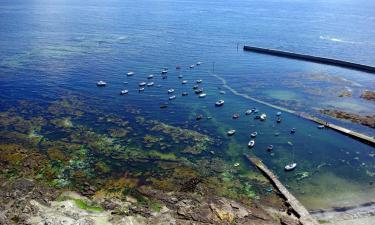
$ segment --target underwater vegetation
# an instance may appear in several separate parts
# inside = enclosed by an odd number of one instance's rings
[[[262,176],[245,167],[245,163],[238,168],[234,168],[232,164],[217,156],[210,153],[216,146],[217,142],[214,137],[188,128],[181,128],[164,123],[157,120],[148,120],[141,116],[136,108],[127,108],[127,119],[111,114],[105,113],[88,106],[79,97],[69,96],[44,105],[28,101],[20,101],[14,106],[5,107],[0,113],[0,165],[1,169],[0,176],[9,179],[15,179],[20,177],[33,178],[51,185],[58,189],[78,191],[87,196],[103,195],[130,196],[137,199],[140,204],[149,204],[157,210],[158,203],[149,198],[144,197],[138,188],[147,188],[168,191],[192,192],[204,195],[216,195],[231,198],[250,205],[252,201],[259,199],[265,189],[269,184]],[[102,209],[87,204],[81,200],[71,199],[81,208],[97,211]],[[271,198],[275,196],[265,196]]]

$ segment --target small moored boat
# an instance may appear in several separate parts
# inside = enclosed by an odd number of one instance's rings
[[[197,121],[202,119],[203,117],[204,116],[200,114],[196,116],[196,119]]]
[[[161,72],[161,74],[167,74],[168,72],[168,70],[167,69],[163,69]]]
[[[203,90],[201,87],[200,89],[196,89],[195,92],[196,94],[200,94],[204,91]]]
[[[183,75],[179,75],[178,77],[179,79],[183,78]]]
[[[198,85],[194,85],[193,88],[195,90],[199,88],[199,86]]]
[[[133,76],[135,73],[131,71],[127,73],[127,76]]]
[[[162,104],[161,103],[160,108],[164,109],[162,108],[167,108],[168,106],[168,104]]]
[[[199,61],[195,64],[197,65],[198,65],[198,66],[202,64],[203,63]]]
[[[215,104],[215,106],[220,106],[224,105],[224,100],[218,100]]]
[[[95,84],[99,87],[103,87],[106,86],[107,83],[103,81],[99,81]]]
[[[173,95],[169,97],[169,100],[173,100],[177,97],[174,95]]]
[[[235,134],[236,130],[232,129],[231,131],[230,129],[227,133],[228,136],[231,136]]]
[[[146,82],[140,82],[139,85],[140,87],[144,87],[146,84]]]
[[[276,113],[277,116],[281,116],[282,113],[280,111]]]
[[[180,83],[185,84],[189,83],[188,82],[187,80],[184,80]]]
[[[248,147],[251,148],[255,145],[255,140],[250,140],[248,143]]]
[[[142,92],[146,89],[144,87],[140,87],[142,88],[138,88],[140,89],[137,91]]]
[[[128,90],[122,90],[121,92],[120,90],[120,95],[123,95],[128,94]]]
[[[251,137],[255,138],[258,134],[256,131],[252,133],[251,132]]]
[[[192,65],[189,66],[190,69],[191,67],[191,69],[195,67],[196,66],[192,64]]]
[[[260,115],[260,120],[262,121],[266,120],[266,114],[264,113]]]
[[[234,167],[237,167],[241,165],[238,163],[234,163]]]
[[[318,125],[317,127],[318,129],[322,129],[326,127],[323,125]]]
[[[147,77],[147,79],[151,79],[155,77],[153,76],[155,75],[151,74]]]
[[[249,110],[246,110],[245,115],[249,115],[253,112],[250,108]]]
[[[174,92],[174,89],[169,89],[168,92],[168,94],[170,94]]]
[[[296,132],[296,128],[292,128],[291,131],[291,133],[295,133]]]
[[[182,92],[182,96],[188,96],[188,92]]]
[[[199,98],[203,98],[206,97],[206,93],[201,93],[200,95],[199,93]]]
[[[202,80],[200,79],[198,80],[196,80],[196,82],[197,84],[202,83]]]
[[[273,145],[269,145],[267,148],[268,151],[272,151],[273,149]]]
[[[223,94],[227,93],[224,91],[220,91],[219,93],[223,95]]]
[[[285,171],[291,171],[295,169],[297,165],[297,163],[293,163],[289,164],[284,167]]]
[[[277,123],[281,123],[281,118],[280,117],[277,119]]]
[[[238,114],[233,114],[232,118],[235,119],[237,119],[241,116]]]
[[[147,83],[147,86],[150,87],[154,85],[154,82],[151,82]]]

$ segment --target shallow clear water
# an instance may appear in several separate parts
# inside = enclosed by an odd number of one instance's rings
[[[375,36],[375,18],[372,14],[375,7],[372,1],[241,1],[229,3],[225,1],[108,1],[104,3],[96,1],[32,1],[0,1],[0,96],[8,105],[17,100],[27,99],[47,104],[69,92],[98,99],[86,101],[93,107],[123,116],[125,106],[137,107],[146,119],[156,119],[175,126],[187,126],[192,129],[205,130],[225,142],[216,151],[232,163],[243,160],[242,153],[249,153],[247,143],[251,132],[258,131],[255,148],[251,152],[258,156],[288,184],[299,199],[311,209],[332,207],[345,204],[350,205],[374,200],[375,191],[369,182],[374,180],[375,164],[373,148],[331,130],[318,130],[316,124],[283,112],[281,124],[276,124],[276,110],[235,95],[227,90],[225,95],[219,95],[223,83],[212,74],[222,76],[231,87],[242,93],[277,104],[282,100],[302,100],[291,106],[313,113],[313,107],[333,106],[346,109],[353,108],[361,113],[373,113],[375,105],[356,99],[341,104],[335,96],[327,97],[326,92],[337,93],[337,88],[350,87],[357,95],[361,90],[374,88],[375,82],[373,75],[335,67],[243,52],[240,45],[249,44],[325,56],[363,63],[374,64]],[[254,120],[254,116],[244,116],[244,110],[255,107],[269,116],[265,122]],[[147,74],[155,74],[155,87],[147,87],[143,93],[138,93],[138,83],[146,80]],[[200,99],[193,93],[192,86],[196,79],[203,79],[202,85],[208,97]],[[335,121],[346,126],[374,135],[373,129],[351,124]],[[299,165],[293,173],[284,173],[283,166],[295,160]],[[168,102],[168,88],[175,88],[177,99]],[[161,68],[167,66],[170,70],[167,80],[160,77]],[[214,118],[210,120],[195,121],[195,114],[201,114]],[[100,79],[109,83],[106,88],[97,88],[95,84]],[[226,103],[221,109],[214,106],[215,101],[222,98]],[[236,135],[228,139],[225,132],[230,129],[237,129]],[[188,65],[203,61],[201,66],[189,70]],[[119,96],[120,89],[130,89],[127,96]],[[265,150],[270,143],[275,147],[272,155]],[[160,103],[169,102],[168,109],[160,109]],[[238,120],[231,119],[233,112],[241,115]],[[135,71],[135,75],[131,77],[124,75],[129,71]],[[293,126],[298,131],[292,136],[289,131]],[[181,91],[189,91],[189,96],[181,97]],[[183,67],[179,72],[173,68],[178,64]],[[308,177],[302,179],[302,172],[308,172]],[[189,81],[185,86],[181,84],[181,79]],[[182,79],[177,78],[178,74],[184,75]]]

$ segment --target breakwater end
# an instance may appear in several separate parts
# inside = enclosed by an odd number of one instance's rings
[[[263,48],[251,46],[246,46],[246,45],[243,47],[244,51],[249,51],[264,54],[272,55],[282,57],[295,59],[300,60],[313,62],[318,63],[325,64],[342,67],[346,68],[365,72],[375,74],[375,66],[373,66],[362,64],[347,61],[329,58],[322,57],[296,53],[287,51],[283,51],[274,49]]]

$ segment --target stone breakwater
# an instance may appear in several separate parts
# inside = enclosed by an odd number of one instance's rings
[[[245,46],[242,48],[246,51],[250,51],[258,53],[266,54],[271,55],[282,57],[290,58],[307,61],[337,66],[361,71],[375,74],[375,67],[373,66],[356,63],[335,59],[322,57],[303,54],[296,53],[287,51],[283,51],[279,50],[264,48],[249,46]]]

